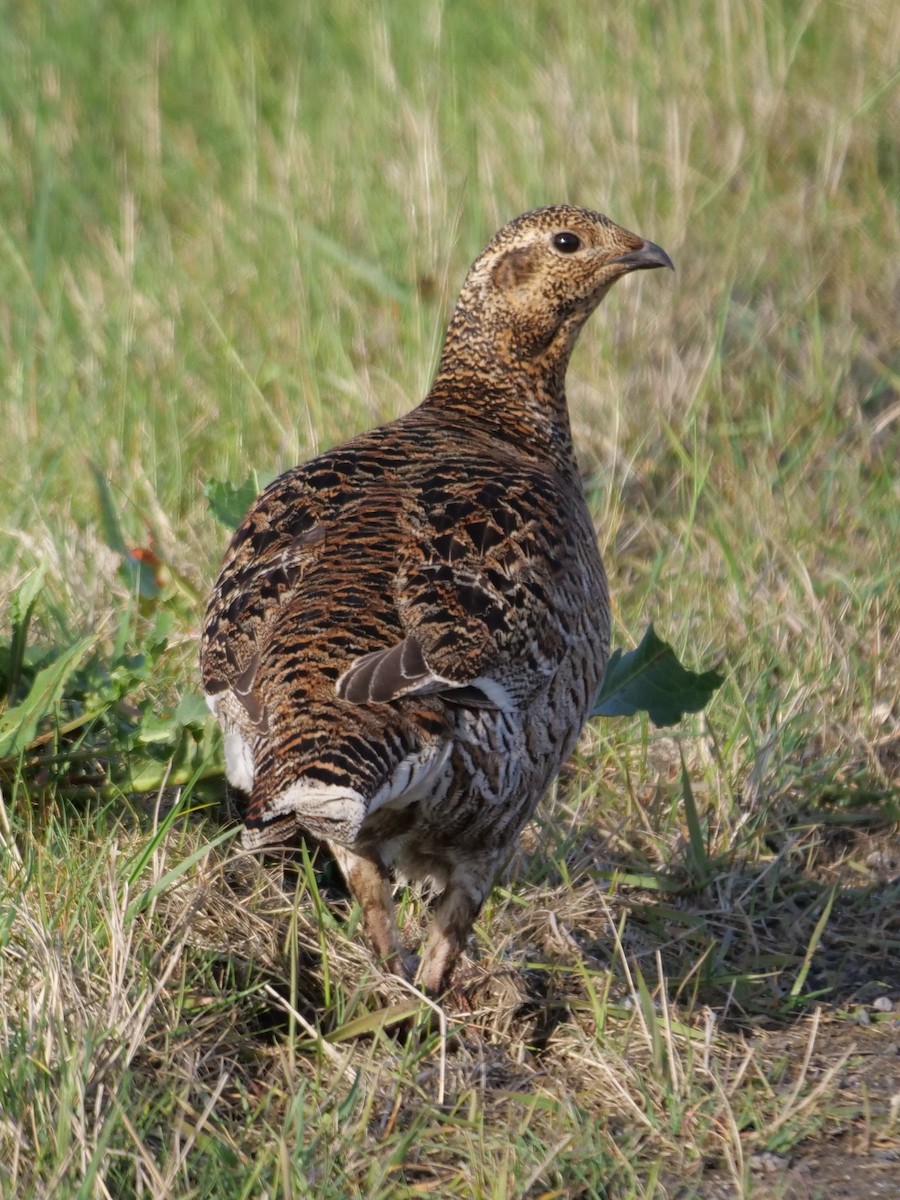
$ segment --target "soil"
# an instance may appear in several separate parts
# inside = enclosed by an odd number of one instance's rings
[[[767,1151],[749,1156],[752,1184],[743,1194],[735,1190],[733,1178],[717,1171],[709,1175],[696,1195],[702,1200],[743,1200],[744,1196],[759,1200],[900,1200],[900,1015],[892,1015],[868,1025],[839,1020],[820,1025],[808,1073],[812,1082],[847,1055],[844,1068],[830,1085],[834,1128],[814,1131],[785,1155]],[[803,1059],[803,1036],[770,1031],[759,1036],[770,1041],[763,1054],[788,1054],[795,1062]],[[859,1010],[861,1021],[871,1020],[868,1010]]]

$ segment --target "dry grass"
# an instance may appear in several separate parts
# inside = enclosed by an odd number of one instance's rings
[[[37,567],[47,574],[34,615],[30,655],[93,634],[97,665],[34,756],[0,763],[0,1194],[21,1197],[782,1197],[894,1196],[900,1140],[900,841],[900,610],[898,586],[900,419],[896,317],[900,239],[897,78],[900,17],[888,2],[594,6],[446,4],[361,9],[348,1],[257,14],[240,5],[64,3],[7,13],[0,45],[0,416],[0,596],[12,598]],[[593,725],[479,920],[465,979],[470,1011],[435,1013],[374,967],[333,869],[316,859],[254,861],[238,852],[222,819],[219,750],[187,722],[170,762],[166,712],[193,689],[197,616],[225,540],[202,500],[203,482],[277,469],[415,403],[427,387],[446,310],[467,263],[500,221],[532,205],[562,199],[594,205],[667,247],[679,274],[628,280],[590,324],[569,375],[575,433],[615,594],[618,642],[632,643],[651,619],[691,665],[719,665],[727,681],[708,712],[667,737],[637,723]],[[122,580],[85,459],[108,478],[127,544],[155,549],[161,589],[139,603]],[[150,789],[137,798],[107,755]],[[687,786],[701,817],[698,831],[685,820]],[[414,930],[426,898],[404,901]]]

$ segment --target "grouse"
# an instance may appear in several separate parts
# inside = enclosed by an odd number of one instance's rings
[[[610,612],[607,582],[576,464],[564,387],[568,361],[581,328],[616,280],[634,270],[673,266],[662,248],[583,208],[561,205],[531,211],[505,224],[475,260],[454,308],[431,392],[417,408],[282,474],[261,492],[233,536],[208,606],[202,635],[201,668],[207,700],[223,729],[227,778],[248,796],[242,838],[248,848],[287,844],[306,834],[327,843],[359,904],[370,945],[388,968],[415,980],[430,995],[444,991],[477,915],[524,825],[571,752],[589,713],[609,652]],[[391,900],[395,883],[428,879],[438,892],[419,961],[401,941]]]

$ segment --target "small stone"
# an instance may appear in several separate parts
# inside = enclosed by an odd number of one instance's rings
[[[889,997],[885,996],[880,996],[874,1000],[872,1007],[879,1012],[891,1012],[893,1009],[893,1003]]]
[[[773,1175],[785,1170],[788,1165],[788,1160],[782,1156],[771,1152],[765,1151],[751,1154],[749,1165],[751,1171],[757,1174]]]
[[[880,848],[870,853],[866,859],[866,865],[873,871],[888,875],[895,873],[900,867],[900,848],[891,847],[887,848]]]

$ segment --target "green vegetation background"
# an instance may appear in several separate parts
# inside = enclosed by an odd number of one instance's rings
[[[870,1145],[893,1138],[889,1098],[854,1093],[847,1112],[807,1074],[809,1055],[743,1049],[742,1034],[711,1033],[705,1014],[792,1022],[822,998],[836,1015],[898,987],[897,883],[889,868],[898,790],[900,463],[900,151],[900,13],[888,0],[565,4],[537,0],[253,5],[205,0],[19,0],[0,7],[0,639],[14,646],[25,588],[37,590],[20,678],[83,639],[86,657],[44,742],[0,770],[0,1194],[14,1196],[568,1196],[700,1194],[710,1170],[751,1195],[753,1152],[795,1148],[861,1121]],[[689,665],[718,665],[728,677],[707,718],[688,721],[675,742],[641,726],[592,727],[569,776],[479,923],[480,963],[518,979],[513,999],[494,995],[459,1041],[378,1031],[408,1001],[375,976],[351,924],[317,912],[320,876],[305,868],[285,887],[221,845],[219,752],[194,703],[197,621],[227,535],[207,511],[204,484],[276,471],[416,403],[427,389],[449,307],[469,261],[503,220],[532,206],[564,200],[596,207],[668,249],[678,274],[637,276],[616,288],[583,336],[569,377],[575,436],[615,595],[618,643],[633,644],[651,619]],[[289,1040],[260,1038],[258,1009],[272,985],[292,1009]],[[687,829],[682,801],[689,785],[702,822]],[[300,968],[324,944],[325,965]],[[144,779],[149,807],[130,798]]]

